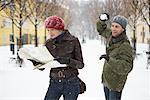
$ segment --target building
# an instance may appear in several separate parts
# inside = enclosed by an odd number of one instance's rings
[[[14,25],[14,32],[13,34],[12,31],[12,23],[11,19],[9,19],[5,13],[6,12],[1,11],[0,14],[0,46],[2,46],[9,45],[11,42],[11,36],[14,34],[14,43],[17,44],[17,40],[19,37],[19,28]],[[24,40],[22,40],[24,44],[34,44],[34,40],[35,32],[34,25],[27,19],[23,25],[22,28],[22,39]],[[38,43],[42,44],[43,42],[44,44],[45,38],[45,31],[43,23],[42,23],[38,25]]]

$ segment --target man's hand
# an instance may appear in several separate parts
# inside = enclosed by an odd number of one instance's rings
[[[101,33],[102,32],[107,28],[107,26],[105,22],[106,21],[102,21],[98,20],[96,24],[96,27],[97,31]]]
[[[67,57],[60,57],[53,59],[56,60],[61,64],[69,64],[70,63],[70,59]]]
[[[104,59],[108,61],[109,60],[109,56],[105,54],[104,54],[102,55],[101,55],[99,59],[100,59],[100,60],[104,58]]]

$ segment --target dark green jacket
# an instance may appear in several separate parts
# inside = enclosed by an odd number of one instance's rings
[[[106,38],[107,41],[106,46],[106,53],[109,57],[109,60],[107,61],[105,61],[103,69],[102,78],[102,82],[105,86],[114,91],[121,91],[123,88],[127,79],[127,77],[130,71],[132,70],[133,66],[133,62],[134,58],[133,55],[134,55],[132,47],[131,47],[125,32],[124,32],[119,36],[117,38],[113,38],[110,31],[104,32],[104,29],[103,31],[99,31],[99,34]],[[98,26],[97,24],[97,28],[98,30]]]

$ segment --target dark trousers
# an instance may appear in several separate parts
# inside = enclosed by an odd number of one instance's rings
[[[113,91],[104,86],[104,91],[106,100],[121,100],[121,98],[122,90],[121,92],[115,91]]]
[[[60,95],[63,95],[64,100],[77,100],[80,90],[79,83],[79,78],[77,77],[72,77],[65,79],[60,79],[62,80],[58,79],[50,79],[50,84],[48,89],[44,100],[60,100],[58,99],[62,96]]]

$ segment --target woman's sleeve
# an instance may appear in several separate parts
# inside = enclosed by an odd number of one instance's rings
[[[70,64],[69,65],[78,69],[82,69],[84,66],[84,64],[83,59],[81,46],[79,41],[77,37],[75,40],[74,54],[74,59],[70,58]]]

